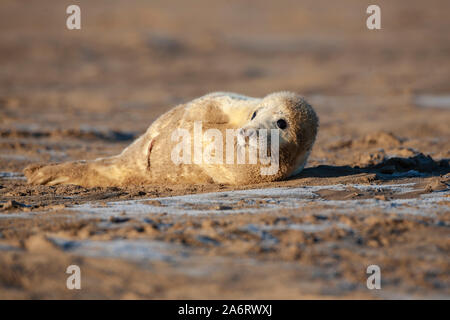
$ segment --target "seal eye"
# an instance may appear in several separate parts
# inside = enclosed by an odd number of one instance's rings
[[[285,129],[287,126],[287,124],[285,120],[283,119],[279,119],[277,122],[277,124],[278,128],[283,129]]]
[[[256,112],[257,114],[256,110],[252,115],[251,120],[253,120],[256,116]]]

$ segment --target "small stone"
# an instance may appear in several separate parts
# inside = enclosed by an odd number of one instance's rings
[[[27,208],[31,207],[22,203],[20,203],[14,200],[10,200],[3,204],[2,209],[4,210],[8,210],[18,208]]]
[[[356,197],[362,195],[360,193],[354,192],[346,196],[344,197],[346,198],[351,198]]]
[[[378,200],[386,201],[388,200],[386,196],[384,195],[376,195],[374,198]]]
[[[233,207],[222,205],[218,205],[220,206],[217,206],[213,209],[218,210],[231,210],[232,208]]]
[[[443,191],[449,189],[449,186],[444,182],[436,179],[431,182],[425,187],[425,191],[430,192],[439,191]]]
[[[150,205],[158,207],[162,206],[162,203],[160,201],[156,200],[147,200],[149,201],[145,201],[144,204]]]
[[[115,223],[123,223],[129,221],[130,219],[126,217],[119,217],[111,216],[109,219],[110,222]]]

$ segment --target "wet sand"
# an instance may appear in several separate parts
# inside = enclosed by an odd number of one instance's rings
[[[417,0],[406,3],[382,1],[382,31],[368,31],[364,25],[366,4],[357,0],[339,4],[311,1],[288,1],[269,3],[247,1],[210,4],[207,0],[187,9],[178,2],[104,1],[79,1],[82,12],[82,31],[65,30],[65,1],[41,1],[37,4],[12,0],[0,4],[0,284],[0,298],[200,298],[273,299],[290,298],[450,298],[450,128],[450,42],[447,1],[433,1],[434,7]],[[85,188],[77,186],[27,186],[21,170],[30,163],[88,159],[117,154],[143,132],[156,117],[177,104],[212,91],[233,91],[258,97],[280,89],[301,92],[320,116],[319,135],[305,171],[288,181],[237,187],[222,185],[155,185],[120,188]],[[82,290],[67,290],[65,269],[75,263],[82,271]],[[373,264],[381,266],[382,290],[368,290],[366,268]]]

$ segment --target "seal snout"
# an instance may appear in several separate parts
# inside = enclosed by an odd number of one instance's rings
[[[238,132],[239,135],[244,136],[248,138],[255,136],[258,136],[258,129],[254,128],[240,128]]]
[[[239,145],[257,145],[257,141],[259,136],[259,132],[257,128],[248,127],[246,128],[240,128],[238,131],[238,136],[237,134],[238,139],[237,141]]]

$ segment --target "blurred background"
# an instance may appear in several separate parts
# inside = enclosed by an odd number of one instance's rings
[[[235,91],[243,94],[259,96],[278,90],[291,90],[310,96],[358,95],[370,98],[374,96],[402,96],[408,102],[411,95],[421,93],[448,93],[450,89],[450,21],[448,17],[449,1],[375,1],[381,7],[382,30],[368,30],[366,26],[366,9],[373,1],[348,0],[344,2],[308,0],[304,1],[205,1],[146,1],[142,0],[48,1],[2,0],[0,7],[0,81],[1,125],[10,124],[19,121],[34,123],[43,117],[46,125],[56,125],[69,118],[68,127],[80,122],[105,126],[105,118],[124,130],[144,130],[162,109],[212,91]],[[66,29],[66,7],[72,4],[80,5],[82,30]]]

